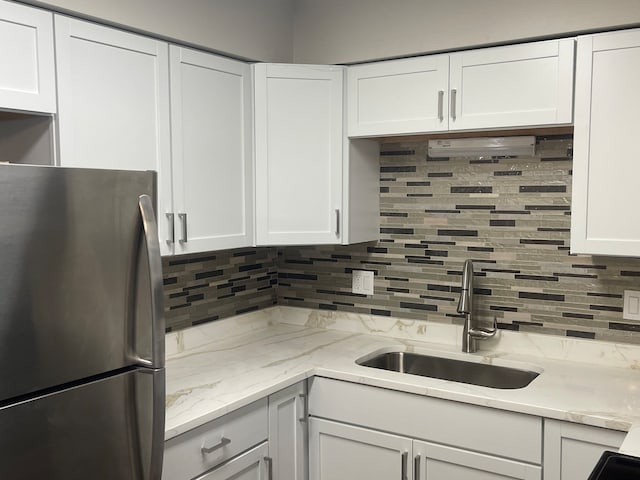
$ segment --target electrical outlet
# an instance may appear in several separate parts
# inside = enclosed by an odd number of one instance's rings
[[[640,320],[640,292],[636,291],[626,290],[624,292],[623,315],[623,319],[632,320]]]
[[[369,295],[373,295],[374,291],[374,271],[356,270],[352,270],[352,293],[359,294]]]

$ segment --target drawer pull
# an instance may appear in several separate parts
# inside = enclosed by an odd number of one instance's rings
[[[305,423],[307,420],[308,415],[307,408],[306,395],[304,394],[299,394],[298,397],[299,397],[301,402],[302,402],[302,411],[303,409],[302,417],[299,418],[299,422]]]
[[[187,226],[187,214],[185,213],[178,213],[178,217],[181,222],[181,237],[179,240],[180,243],[185,243],[188,241]]]
[[[169,246],[173,245],[175,243],[174,222],[174,214],[172,213],[166,213],[166,215],[168,222],[168,237],[166,241]]]
[[[401,460],[401,480],[408,480],[408,452],[406,451],[402,453]]]
[[[266,456],[265,455],[264,460],[267,466],[267,475],[268,475],[267,479],[269,480],[273,480],[273,459],[270,457]]]
[[[450,110],[451,110],[450,114],[453,121],[455,121],[457,117],[456,116],[457,90],[455,89],[451,89],[450,106]]]
[[[414,459],[414,480],[420,480],[420,475],[421,457],[420,455],[416,455]]]
[[[225,437],[221,437],[220,441],[216,444],[212,446],[208,447],[207,447],[205,443],[201,448],[201,452],[204,454],[208,454],[213,452],[231,443],[230,439]]]

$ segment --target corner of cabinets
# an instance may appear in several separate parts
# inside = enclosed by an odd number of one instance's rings
[[[264,245],[338,244],[377,239],[377,213],[372,214],[371,202],[378,205],[377,143],[371,140],[351,143],[345,139],[343,124],[344,81],[344,67],[324,65],[255,64],[253,68],[255,85],[254,94],[256,193],[256,244]],[[375,154],[375,159],[367,164],[364,158]]]

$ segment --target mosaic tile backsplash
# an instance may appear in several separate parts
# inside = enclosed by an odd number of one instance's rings
[[[167,331],[182,329],[190,326],[272,306],[276,303],[276,287],[277,282],[276,263],[277,254],[275,248],[246,248],[240,249],[163,258],[164,296],[166,325]]]
[[[571,198],[572,139],[568,137],[538,138],[535,157],[428,159],[426,141],[381,144],[380,171],[380,241],[356,245],[241,249],[163,259],[167,328],[173,330],[278,304],[462,324],[462,319],[456,312],[463,260],[474,260],[475,316],[488,324],[495,316],[501,329],[640,344],[640,323],[622,320],[623,290],[640,290],[640,258],[574,256],[569,253]],[[351,294],[352,269],[370,270],[375,272],[374,296]]]
[[[381,229],[379,242],[346,246],[290,247],[278,251],[278,304],[392,316],[462,324],[462,318],[456,313],[463,261],[474,260],[475,305],[476,317],[488,323],[496,317],[499,328],[513,330],[640,344],[640,324],[622,320],[623,293],[625,289],[640,290],[640,259],[630,258],[575,256],[569,253],[570,235],[572,138],[551,137],[537,139],[536,156],[528,158],[427,158],[427,142],[388,143],[381,146],[380,186]],[[375,274],[374,296],[351,294],[352,269],[372,270]]]

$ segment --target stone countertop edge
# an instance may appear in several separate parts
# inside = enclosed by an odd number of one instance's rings
[[[167,334],[167,389],[165,441],[307,378],[319,376],[449,400],[628,432],[620,452],[640,456],[640,347],[551,336],[504,332],[495,341],[483,343],[477,354],[460,353],[461,327],[424,321],[320,311],[290,307],[272,308],[209,323]],[[357,365],[354,360],[373,352],[395,349],[434,354],[473,361],[544,370],[529,386],[516,390],[502,390],[374,369]]]

